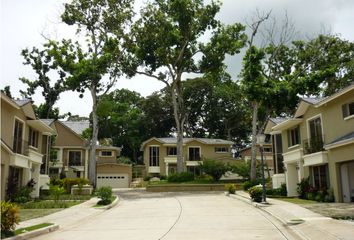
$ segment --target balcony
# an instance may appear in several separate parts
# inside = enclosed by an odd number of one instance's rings
[[[12,144],[13,148],[12,149],[14,153],[19,154],[26,156],[30,155],[29,154],[29,146],[28,142],[18,138],[13,138],[12,140],[13,146]]]
[[[324,136],[325,135],[318,135],[320,136],[313,137],[309,139],[305,139],[303,142],[304,150],[304,155],[312,154],[315,153],[320,152],[324,150],[323,145],[324,147],[324,140],[323,142]]]
[[[300,149],[298,149],[284,153],[283,155],[284,163],[294,163],[300,161],[303,155],[303,151],[300,147]]]
[[[322,151],[318,152],[310,154],[303,156],[304,161],[304,165],[302,166],[312,166],[326,164],[328,163],[328,153],[325,151]]]
[[[71,159],[69,159],[69,167],[74,166],[83,166],[81,160]]]

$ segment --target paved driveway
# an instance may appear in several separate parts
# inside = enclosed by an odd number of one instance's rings
[[[73,240],[91,240],[118,239],[131,240],[135,239],[140,240],[155,240],[162,239],[167,240],[178,239],[182,240],[189,239],[197,240],[198,239],[206,240],[211,239],[215,240],[224,239],[293,239],[282,226],[268,215],[260,210],[248,204],[233,198],[226,197],[223,193],[218,192],[190,193],[147,193],[143,191],[123,191],[118,193],[121,199],[118,205],[113,208],[86,220],[71,227],[67,227],[46,235],[37,238],[35,239],[58,240],[70,239]]]

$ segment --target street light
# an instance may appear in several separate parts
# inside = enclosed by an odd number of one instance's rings
[[[265,183],[264,166],[263,148],[263,144],[264,146],[266,136],[264,134],[260,134],[258,135],[257,136],[257,143],[259,144],[260,148],[261,157],[261,161],[262,179],[262,199],[265,204],[266,202],[266,190]]]

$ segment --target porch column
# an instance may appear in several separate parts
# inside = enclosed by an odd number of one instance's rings
[[[85,164],[84,169],[84,176],[87,180],[88,176],[88,168],[89,154],[89,150],[87,149],[85,149],[85,158],[84,162],[85,160],[84,166]]]
[[[168,171],[169,163],[165,163],[166,165],[166,176],[168,176]]]

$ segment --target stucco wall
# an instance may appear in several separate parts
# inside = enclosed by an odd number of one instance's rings
[[[54,124],[58,134],[56,138],[55,143],[54,145],[59,147],[64,146],[84,146],[85,142],[84,140],[70,130],[66,127],[62,125],[62,123],[55,122]]]

